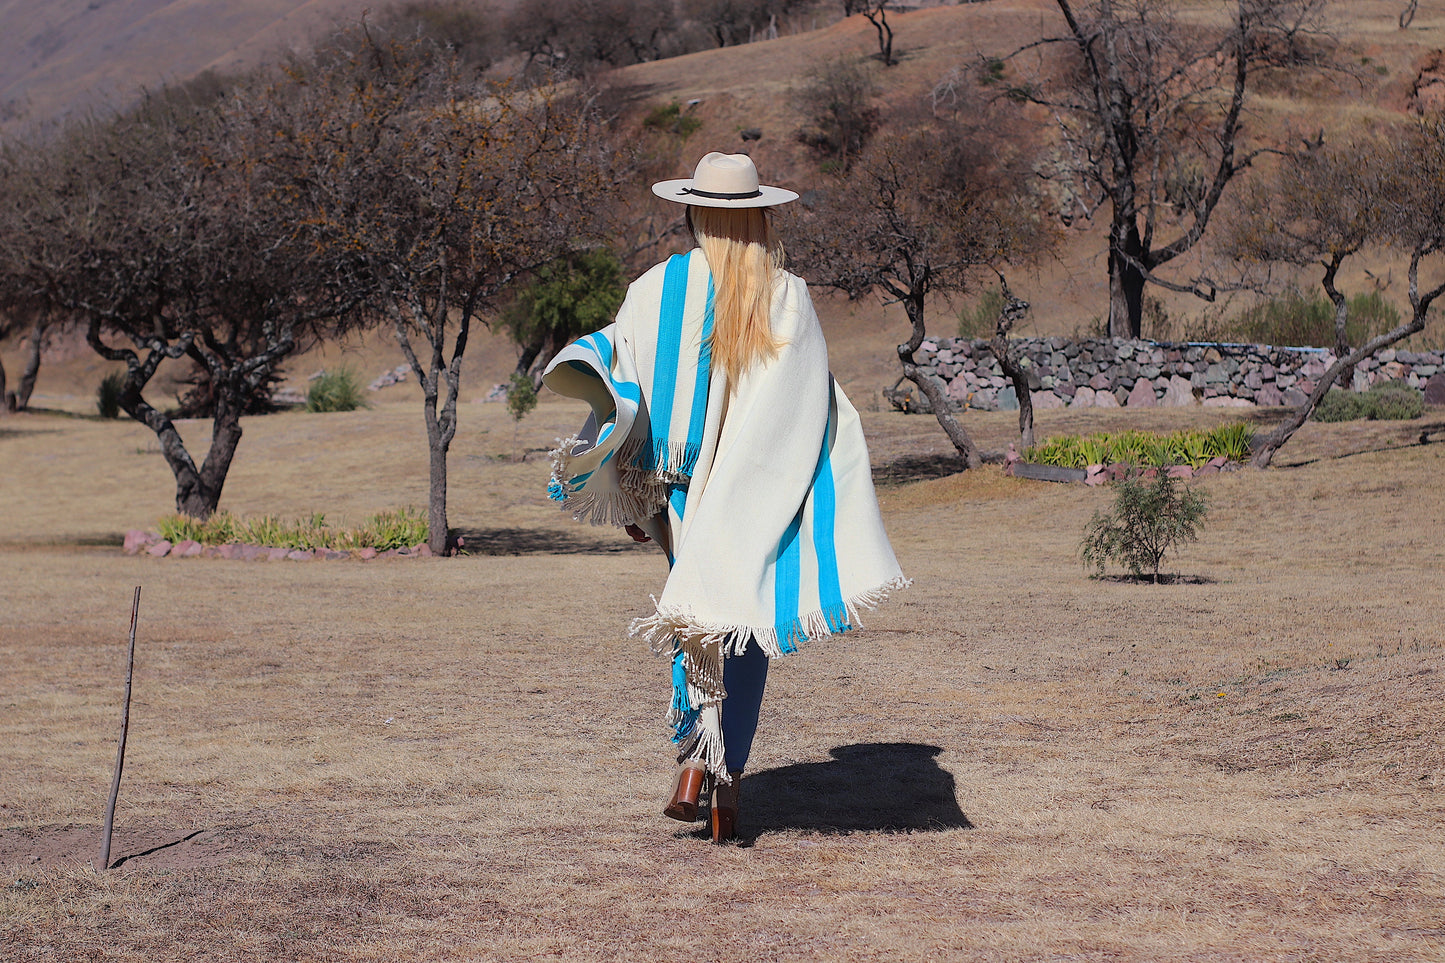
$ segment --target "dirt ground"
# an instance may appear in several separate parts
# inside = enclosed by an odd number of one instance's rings
[[[814,643],[774,667],[744,795],[740,845],[719,848],[660,814],[671,766],[664,735],[665,667],[624,632],[666,573],[653,550],[565,520],[543,498],[545,447],[579,417],[574,404],[549,400],[515,429],[499,405],[467,404],[453,459],[452,512],[474,554],[460,558],[295,563],[125,557],[118,536],[167,512],[173,491],[152,437],[136,425],[43,413],[0,420],[0,960],[623,960],[658,958],[785,960],[1438,960],[1445,956],[1445,889],[1441,511],[1445,444],[1415,445],[1422,423],[1308,426],[1270,473],[1241,472],[1201,481],[1213,504],[1203,537],[1171,564],[1189,583],[1155,587],[1089,578],[1074,555],[1081,528],[1108,492],[1005,478],[996,467],[950,475],[945,438],[928,418],[865,411],[887,523],[912,586],[873,615],[864,631]],[[424,500],[425,461],[420,409],[395,401],[361,413],[251,418],[222,502],[234,511],[347,518]],[[131,733],[110,872],[94,870],[117,733],[130,596],[143,585]],[[1226,415],[1200,411],[1043,413],[1041,432],[1202,424]],[[1007,442],[1010,415],[969,415],[986,448]]]

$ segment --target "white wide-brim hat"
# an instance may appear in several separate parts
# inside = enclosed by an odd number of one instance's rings
[[[711,151],[701,159],[692,178],[668,180],[654,184],[651,189],[655,195],[673,202],[696,206],[719,208],[748,208],[773,206],[797,200],[798,193],[782,188],[760,185],[756,168],[751,158],[745,154],[726,154]]]

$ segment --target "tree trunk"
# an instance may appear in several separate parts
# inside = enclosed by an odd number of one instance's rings
[[[7,390],[7,378],[6,371],[3,364],[3,360],[0,360],[0,411],[7,412],[11,412],[15,411],[17,407],[14,393]]]
[[[1325,272],[1322,280],[1322,284],[1334,309],[1335,355],[1337,359],[1347,357],[1350,351],[1347,335],[1348,311],[1348,301],[1336,284],[1337,274],[1343,260],[1343,255],[1336,254],[1330,261],[1325,263]],[[1354,366],[1350,364],[1339,373],[1338,379],[1348,387],[1353,380]]]
[[[1109,257],[1110,295],[1108,333],[1110,338],[1140,338],[1142,333],[1142,299],[1145,282],[1144,273],[1136,266],[1143,258],[1142,242],[1136,224],[1130,218],[1114,225]]]
[[[178,509],[184,514],[205,520],[216,511],[229,468],[243,433],[239,415],[245,400],[229,395],[217,395],[216,412],[213,418],[211,442],[195,482],[186,492],[184,502],[178,492]]]
[[[433,405],[428,411],[427,425],[430,450],[429,463],[428,524],[428,546],[435,555],[445,555],[448,549],[449,523],[447,505],[448,477],[448,458],[449,446],[440,440],[441,436]]]
[[[1269,466],[1275,454],[1306,422],[1319,402],[1336,382],[1345,370],[1351,370],[1365,358],[1424,329],[1428,300],[1423,311],[1418,307],[1411,321],[1376,337],[1349,354],[1336,360],[1316,385],[1309,397],[1287,420],[1280,425],[1256,448],[1250,463],[1252,467],[1263,469]]]
[[[1034,445],[1034,417],[1030,389],[1026,372],[1018,363],[1011,349],[1008,337],[1016,322],[1024,316],[1029,306],[1028,302],[1014,297],[1010,291],[1006,279],[1000,274],[1003,303],[996,324],[996,330],[990,346],[1004,373],[1014,385],[1019,404],[1020,452]]]
[[[176,481],[176,508],[179,513],[200,519],[209,518],[219,498],[207,499],[204,481],[172,420],[143,400],[140,395],[141,386],[135,385],[128,378],[119,398],[120,407],[133,419],[145,425],[155,433],[160,444],[162,456],[171,470]]]
[[[892,57],[893,31],[886,18],[886,1],[871,8],[865,8],[864,15],[875,27],[882,62],[885,67],[894,65],[898,62]]]
[[[406,310],[419,321],[431,349],[428,366],[424,369],[411,343],[403,313],[395,304],[392,309],[396,337],[405,357],[417,376],[423,391],[423,402],[429,452],[428,547],[435,556],[446,556],[451,548],[447,503],[448,463],[449,447],[455,435],[461,362],[467,345],[471,312],[471,306],[462,309],[449,365],[445,359],[447,311],[445,299],[439,298],[436,307],[429,314],[422,302],[409,303]],[[440,382],[444,376],[447,382],[447,397],[439,410]]]
[[[20,410],[26,409],[37,379],[42,357],[44,326],[44,316],[35,321],[30,336],[27,360],[16,393],[16,407]]]
[[[966,469],[976,469],[982,465],[982,456],[968,433],[952,414],[942,384],[938,378],[920,371],[913,356],[920,346],[925,336],[923,294],[913,294],[902,299],[913,329],[909,341],[897,347],[904,376],[917,386],[928,399],[936,419],[964,461]]]

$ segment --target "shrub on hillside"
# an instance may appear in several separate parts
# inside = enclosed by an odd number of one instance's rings
[[[818,63],[808,72],[802,85],[794,91],[793,100],[809,126],[797,132],[797,139],[824,156],[836,167],[846,170],[861,152],[880,122],[880,113],[874,103],[878,90],[871,73],[854,59],[841,58]]]
[[[965,339],[991,339],[995,332],[999,315],[1004,306],[1004,299],[1001,290],[997,288],[988,288],[980,296],[977,301],[964,307],[959,314],[958,337]]]
[[[1234,318],[1231,327],[1232,337],[1245,343],[1298,346],[1332,347],[1335,343],[1334,306],[1326,297],[1310,296],[1292,289],[1245,310]],[[1400,323],[1400,312],[1377,291],[1357,295],[1349,299],[1346,338],[1354,346]]]
[[[1313,420],[1329,423],[1363,419],[1372,420],[1409,420],[1420,417],[1424,411],[1423,393],[1399,381],[1375,385],[1365,393],[1358,393],[1337,388],[1328,392],[1312,413]]]
[[[642,124],[645,128],[661,132],[674,134],[685,140],[698,130],[702,125],[702,121],[693,114],[683,112],[682,105],[674,100],[670,104],[658,106],[649,111]]]
[[[119,417],[120,411],[119,398],[126,378],[125,371],[115,371],[105,375],[97,389],[97,409],[100,416],[107,419],[115,419]]]
[[[370,406],[363,393],[363,387],[358,376],[351,369],[344,367],[332,372],[325,372],[310,384],[307,395],[306,411],[316,413],[349,411]]]

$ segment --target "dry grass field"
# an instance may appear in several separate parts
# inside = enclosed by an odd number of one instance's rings
[[[515,428],[500,405],[474,403],[514,362],[500,339],[479,336],[468,360],[451,475],[451,511],[471,554],[457,558],[300,563],[126,557],[120,537],[172,510],[174,484],[147,429],[87,417],[104,365],[83,351],[46,362],[31,412],[0,418],[0,961],[875,960],[1445,961],[1445,444],[1417,444],[1423,426],[1445,427],[1439,408],[1419,422],[1307,425],[1267,473],[1244,471],[1201,480],[1213,507],[1201,538],[1168,566],[1188,578],[1160,587],[1089,578],[1075,555],[1081,529],[1109,492],[1006,478],[997,467],[951,475],[947,441],[931,419],[877,410],[877,392],[895,379],[901,312],[819,296],[836,372],[863,411],[888,528],[912,585],[848,636],[814,643],[774,667],[743,801],[740,845],[720,847],[660,814],[672,768],[664,733],[667,667],[624,633],[666,576],[661,555],[609,530],[577,527],[545,500],[546,448],[580,421],[578,405],[550,398]],[[371,411],[249,418],[221,503],[232,511],[357,521],[378,510],[426,503],[426,451],[414,385],[385,390]],[[739,126],[766,128],[754,151],[767,177],[798,186],[807,178],[787,90],[815,59],[868,53],[872,28],[857,18],[814,33],[628,69],[638,104],[700,98],[698,152],[735,143]],[[1404,0],[1339,3],[1353,54],[1388,68],[1363,88],[1261,103],[1261,109],[1355,119],[1399,108],[1420,51],[1445,45],[1445,13],[1427,2],[1410,32],[1390,26]],[[1003,0],[897,16],[900,85],[924,90],[950,67],[1038,31],[1044,0]],[[1066,334],[1103,309],[1102,246],[1083,234],[1053,266],[1014,283],[1038,308],[1029,333]],[[130,597],[143,586],[129,751],[109,872],[94,869],[120,714]],[[1040,435],[1128,427],[1170,429],[1239,417],[1220,410],[1040,412]],[[286,374],[294,387],[319,367],[349,360],[367,380],[400,360],[385,338],[297,358]],[[969,413],[966,423],[988,450],[1010,441],[1014,415]],[[208,423],[184,422],[193,451],[204,445]]]
[[[886,518],[912,586],[850,636],[818,642],[775,666],[744,798],[741,845],[720,848],[659,814],[671,766],[663,734],[666,668],[623,632],[664,578],[662,558],[607,531],[571,525],[542,498],[545,460],[512,453],[544,447],[579,417],[574,404],[550,400],[514,429],[499,405],[468,405],[454,454],[452,513],[475,553],[463,558],[296,563],[125,557],[117,538],[169,509],[168,475],[147,432],[134,425],[40,413],[0,420],[0,960],[12,960],[1298,960],[1445,959],[1445,658],[1441,637],[1445,444],[1415,445],[1421,423],[1307,426],[1270,473],[1242,472],[1204,480],[1213,506],[1203,537],[1173,564],[1190,582],[1157,587],[1088,578],[1073,554],[1082,525],[1108,492],[1004,478],[997,468],[935,478],[945,440],[928,418],[866,412]],[[424,499],[424,445],[416,406],[389,402],[364,413],[251,418],[223,502],[235,511],[351,517]],[[98,828],[115,750],[130,594],[143,585],[131,734],[111,871],[97,874]],[[1224,415],[1201,411],[1044,413],[1043,432],[1203,424]],[[987,448],[1008,440],[1010,415],[968,416]]]

